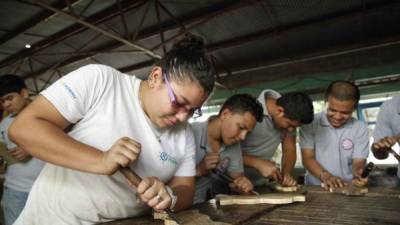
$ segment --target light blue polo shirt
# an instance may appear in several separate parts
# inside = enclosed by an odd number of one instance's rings
[[[263,108],[264,117],[262,122],[256,124],[255,128],[250,132],[247,135],[245,140],[241,142],[241,146],[243,153],[261,158],[267,160],[271,160],[276,151],[278,147],[281,143],[287,132],[276,128],[270,115],[267,108],[265,100],[267,98],[279,99],[281,96],[279,93],[273,90],[268,89],[261,92],[258,98],[258,100],[261,104]],[[262,177],[258,171],[253,168],[245,167],[245,175],[254,183],[252,184],[257,184]]]
[[[399,135],[400,133],[400,96],[396,96],[391,99],[385,102],[381,105],[379,113],[377,119],[375,128],[373,132],[374,143],[385,137]],[[398,176],[400,179],[400,163],[398,169]]]
[[[196,166],[202,161],[206,154],[212,152],[212,150],[208,143],[208,139],[207,130],[208,120],[203,122],[196,122],[191,124],[193,131],[195,139],[196,147],[196,151],[195,156]],[[243,172],[243,161],[241,149],[239,143],[228,146],[222,145],[219,151],[220,153],[220,160],[226,157],[230,157],[230,162],[227,172],[236,172],[240,173]],[[207,196],[207,192],[211,186],[212,178],[208,175],[196,178],[196,190],[194,200],[194,204],[200,203],[205,201]]]
[[[369,145],[368,128],[366,124],[354,118],[349,119],[342,127],[338,128],[332,127],[328,120],[325,112],[316,114],[312,123],[307,125],[303,125],[300,130],[300,145],[301,149],[314,149],[316,161],[327,171],[333,175],[342,178],[345,182],[349,182],[353,179],[352,170],[352,159],[367,159],[369,152]],[[310,185],[320,185],[320,180],[307,171],[305,182]]]
[[[9,188],[15,191],[24,192],[30,192],[32,186],[42,169],[44,165],[44,162],[36,158],[32,157],[30,159],[15,163],[8,166],[5,175],[5,179],[4,186]],[[4,118],[0,125],[0,131],[1,137],[6,145],[7,149],[12,149],[18,146],[10,140],[8,136],[8,129],[15,117],[11,116]]]

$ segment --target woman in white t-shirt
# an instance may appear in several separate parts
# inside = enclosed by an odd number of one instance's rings
[[[33,186],[26,205],[21,215],[16,221],[15,225],[80,224],[91,224],[140,215],[152,207],[156,210],[170,209],[181,210],[191,205],[194,193],[195,182],[194,141],[193,134],[186,122],[194,113],[201,113],[200,108],[213,89],[215,73],[213,66],[206,55],[203,42],[200,38],[190,35],[176,44],[151,70],[147,80],[143,81],[107,66],[99,65],[88,65],[70,73],[56,82],[44,91],[24,110],[10,127],[10,135],[15,142],[36,157],[48,162]],[[128,166],[144,179],[136,188],[129,187],[124,177],[118,170]],[[74,123],[72,130],[67,134],[63,130]]]

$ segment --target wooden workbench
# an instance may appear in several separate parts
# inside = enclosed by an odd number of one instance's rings
[[[207,203],[195,207],[203,213],[208,215],[214,220],[233,224],[260,225],[276,225],[291,224],[296,225],[305,224],[328,225],[340,224],[345,225],[365,225],[400,224],[400,190],[392,188],[372,187],[367,195],[362,197],[351,197],[327,192],[318,187],[306,187],[308,191],[306,198],[306,202],[287,205],[271,205],[267,204],[253,205],[229,206],[223,206],[217,207]],[[163,225],[161,221],[152,219],[150,215],[145,217],[135,218],[105,223],[102,225],[143,225],[156,224]]]

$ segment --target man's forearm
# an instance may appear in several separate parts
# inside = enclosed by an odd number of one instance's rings
[[[243,154],[243,162],[246,167],[249,167],[257,169],[257,167],[259,159],[257,157],[245,154]]]
[[[296,154],[294,150],[294,155],[292,152],[288,153],[284,153],[282,157],[282,173],[285,174],[291,174],[293,169],[295,165],[296,159]]]
[[[364,169],[366,162],[366,160],[364,159],[353,159],[352,165],[352,169],[353,177],[361,176],[362,173]]]
[[[296,162],[296,136],[286,135],[282,142],[282,158],[281,162],[282,168],[282,173],[285,174],[291,174]]]
[[[175,207],[174,206],[174,211],[180,211],[186,209],[192,205],[193,203],[193,201],[195,189],[193,186],[193,188],[188,186],[177,186],[172,188],[177,197],[177,201]]]
[[[305,165],[306,169],[315,177],[321,180],[324,173],[329,173],[314,159],[309,159]]]

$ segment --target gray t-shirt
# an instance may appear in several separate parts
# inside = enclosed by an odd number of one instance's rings
[[[394,136],[400,134],[400,96],[396,96],[391,99],[385,102],[381,105],[376,124],[373,134],[374,142],[378,142],[381,139],[388,136]],[[400,163],[398,169],[398,176],[400,179]]]
[[[353,177],[352,172],[352,159],[367,159],[369,152],[369,147],[368,126],[364,123],[351,117],[341,128],[335,128],[330,125],[325,112],[316,114],[312,123],[307,125],[303,125],[300,130],[300,145],[301,149],[314,149],[316,161],[327,171],[333,175],[341,178],[347,182],[351,181]],[[320,180],[307,171],[305,183],[311,185],[320,185]]]
[[[206,154],[212,152],[211,147],[208,143],[208,139],[207,130],[208,120],[203,122],[196,122],[191,124],[193,131],[195,139],[196,147],[195,160],[197,165],[202,161]],[[243,172],[243,161],[241,149],[239,143],[228,146],[222,145],[219,151],[220,155],[220,159],[227,157],[230,159],[230,163],[227,169],[227,172]],[[200,203],[205,201],[207,196],[207,192],[210,187],[211,189],[211,184],[212,178],[208,175],[196,178],[196,190],[194,200],[194,204]]]
[[[4,186],[16,191],[25,192],[29,192],[34,182],[38,176],[42,168],[43,168],[44,162],[38,159],[34,158],[30,158],[29,160],[12,164],[8,166],[5,175],[5,179]],[[3,120],[0,124],[0,131],[3,141],[6,145],[7,149],[11,149],[16,147],[16,144],[11,141],[8,136],[8,128],[14,119],[11,115],[3,119]]]
[[[295,135],[295,133],[288,133],[275,127],[273,120],[268,111],[265,101],[265,99],[270,98],[277,99],[281,97],[279,93],[273,90],[268,89],[261,92],[258,98],[258,100],[261,104],[263,108],[264,117],[262,122],[256,124],[255,128],[250,132],[247,135],[245,140],[241,142],[241,146],[243,153],[261,158],[265,160],[271,160],[276,151],[286,135]],[[251,180],[253,184],[257,185],[261,185],[265,180],[257,170],[249,167],[245,167],[245,175]]]
[[[243,153],[250,155],[259,157],[263,159],[271,160],[279,145],[282,141],[284,135],[281,130],[276,128],[268,111],[265,102],[266,97],[276,99],[282,96],[278,92],[271,90],[265,90],[259,95],[258,100],[263,106],[264,117],[262,122],[256,124],[255,128],[250,132],[247,135],[245,140],[241,142],[241,146]]]

